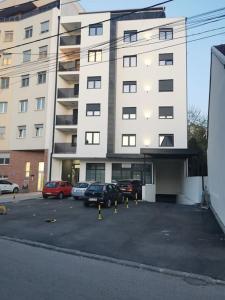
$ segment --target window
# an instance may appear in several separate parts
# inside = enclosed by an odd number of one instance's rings
[[[138,41],[137,40],[137,30],[130,30],[128,31],[124,31],[124,42],[129,43]]]
[[[0,153],[0,165],[9,165],[10,161],[10,154],[8,153]]]
[[[5,126],[0,126],[0,139],[4,139],[5,138],[6,128]]]
[[[119,163],[112,163],[112,180],[123,180],[124,185],[129,183],[128,177],[130,179],[141,181],[143,183],[151,184],[153,183],[153,179],[152,164],[147,162],[146,161],[146,165],[142,164],[124,163],[123,164]]]
[[[8,89],[9,87],[9,77],[1,77],[1,89]]]
[[[26,162],[25,165],[25,178],[29,178],[30,176],[30,170],[31,166],[30,162]]]
[[[101,76],[97,76],[93,77],[88,77],[87,80],[87,88],[90,89],[100,89],[101,87]]]
[[[169,65],[173,65],[173,53],[166,53],[164,54],[159,54],[159,65],[162,66]]]
[[[123,111],[122,118],[125,120],[129,120],[136,119],[136,107],[123,107]]]
[[[159,118],[162,119],[173,119],[173,106],[160,106],[159,109]]]
[[[39,137],[43,136],[43,124],[35,124],[35,137]]]
[[[25,50],[27,51],[23,51],[23,62],[27,62],[31,61],[31,50]]]
[[[3,65],[10,65],[12,62],[12,54],[8,53],[4,53],[3,56]]]
[[[22,138],[21,139],[26,137],[26,132],[27,134],[26,130],[26,126],[18,126],[18,138]]]
[[[88,145],[99,145],[100,143],[100,132],[85,132],[85,144]]]
[[[19,102],[19,112],[23,113],[27,112],[28,108],[28,100],[22,100],[20,101]]]
[[[41,33],[45,33],[49,31],[49,21],[44,21],[46,22],[42,22],[41,25]]]
[[[41,46],[43,47],[39,47],[39,59],[43,59],[47,57],[48,53],[48,46]]]
[[[8,102],[0,102],[0,114],[7,113]]]
[[[45,104],[45,97],[39,97],[41,98],[37,98],[36,101],[36,110],[40,111],[38,110],[44,110]]]
[[[71,141],[71,145],[72,147],[76,147],[77,145],[77,135],[72,135]]]
[[[13,40],[13,31],[5,31],[4,42],[12,42]]]
[[[88,51],[88,62],[101,62],[102,60],[102,50],[92,50]]]
[[[173,79],[168,79],[170,80],[159,80],[159,92],[172,92],[173,90]]]
[[[46,71],[41,71],[43,72],[38,72],[38,84],[42,84],[46,83]]]
[[[86,166],[86,181],[95,181],[104,183],[105,181],[105,164],[103,163],[87,163]]]
[[[101,34],[103,34],[103,25],[102,23],[99,23],[95,24],[89,25],[89,36],[103,35]]]
[[[160,28],[159,31],[159,39],[162,40],[172,40],[173,38],[173,28]]]
[[[86,116],[100,116],[100,104],[94,103],[96,104],[87,104],[86,107]]]
[[[30,38],[32,37],[33,33],[33,26],[31,26],[26,28],[25,29],[25,39]]]
[[[173,147],[174,145],[174,135],[172,134],[160,134],[159,137],[159,146],[162,147]]]
[[[136,135],[134,134],[123,134],[122,137],[122,146],[125,147],[135,147],[136,145]]]
[[[124,81],[123,84],[123,93],[136,93],[137,91],[137,82],[135,81]]]
[[[28,87],[29,85],[29,74],[25,75],[22,75],[21,78],[21,87]]]
[[[123,59],[123,67],[136,67],[137,65],[137,55],[132,55],[130,56],[124,56]]]

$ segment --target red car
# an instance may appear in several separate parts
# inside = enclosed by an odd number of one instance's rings
[[[72,186],[69,182],[63,181],[52,181],[46,183],[42,191],[43,198],[47,198],[50,196],[54,196],[60,199],[62,199],[67,196],[71,196]]]

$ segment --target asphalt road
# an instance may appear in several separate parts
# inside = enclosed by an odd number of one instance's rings
[[[104,221],[97,221],[97,208],[84,208],[82,202],[66,199],[61,201],[57,199],[36,199],[31,201],[27,200],[16,203],[6,204],[9,210],[7,216],[0,216],[0,235],[42,243],[73,250],[79,250],[85,252],[159,267],[191,273],[204,275],[219,279],[225,280],[225,241],[224,236],[210,211],[202,210],[197,207],[193,207],[160,203],[156,204],[141,203],[137,206],[133,203],[129,203],[129,209],[119,205],[119,212],[115,215],[112,209],[103,209]],[[57,222],[51,224],[44,222],[49,218],[55,218]]]
[[[181,300],[199,299],[210,300],[223,300],[225,293],[225,286],[217,285],[210,285],[197,280],[189,280],[167,275],[134,268],[103,261],[81,257],[29,246],[0,239],[0,257],[1,261],[0,276],[0,300],[7,300],[92,300],[150,300]]]

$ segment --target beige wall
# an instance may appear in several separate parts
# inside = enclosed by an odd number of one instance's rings
[[[4,118],[0,115],[0,126],[6,126],[6,139],[0,141],[1,150],[21,150],[44,149],[50,149],[51,144],[54,99],[55,77],[56,40],[56,39],[56,38],[49,39],[19,47],[8,51],[14,53],[12,56],[12,64],[8,66],[2,66],[2,60],[0,65],[1,76],[10,76],[10,85],[8,90],[0,90],[0,101],[8,101],[8,111]],[[32,41],[52,35],[57,34],[57,23],[58,9],[55,8],[46,12],[15,22],[7,22],[1,23],[1,27],[0,48],[4,49],[12,46]],[[47,45],[49,54],[47,60],[38,61],[39,47]],[[37,71],[47,71],[47,80],[46,84],[37,85]],[[35,111],[36,98],[45,97],[45,109],[42,111]],[[8,43],[4,42],[4,31],[14,30],[14,38],[12,43]],[[27,137],[23,139],[18,139],[18,126],[27,125]],[[42,137],[36,138],[34,124],[44,124],[44,133]],[[30,82],[29,87],[21,88],[21,75],[30,74]],[[28,111],[25,113],[19,113],[19,101],[28,99]],[[31,49],[32,54],[31,58],[31,62],[23,63],[23,51]],[[24,28],[33,26],[33,37],[28,39],[24,39]],[[41,27],[40,23],[49,20],[50,24],[49,32],[41,34]],[[9,67],[11,68],[2,70],[1,69]],[[15,69],[11,67],[17,66]]]

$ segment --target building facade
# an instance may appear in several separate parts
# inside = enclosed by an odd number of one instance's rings
[[[90,180],[105,182],[121,179],[140,179],[143,183],[154,185],[156,195],[171,194],[178,195],[181,191],[182,180],[185,175],[186,159],[188,155],[187,146],[187,86],[186,63],[186,29],[185,18],[166,18],[165,8],[160,7],[138,12],[130,10],[123,11],[93,12],[81,12],[76,15],[61,16],[60,29],[59,61],[57,79],[58,90],[57,94],[54,139],[54,149],[52,157],[51,179],[64,179],[72,182]]]
[[[225,109],[225,103],[224,99],[225,91],[225,45],[220,45],[212,48],[211,55],[211,64],[209,106],[208,142],[208,184],[211,206],[214,213],[225,233],[225,200],[224,189],[225,167],[224,153],[225,153],[224,129],[225,125],[224,115]]]
[[[38,191],[42,189],[44,182],[48,177],[52,138],[52,125],[54,117],[53,113],[55,80],[56,48],[57,37],[53,38],[47,38],[58,33],[58,23],[59,7],[57,1],[44,0],[31,3],[31,1],[17,1],[7,0],[0,3],[0,121],[0,178],[8,179],[31,191]],[[34,42],[39,39],[39,42]]]

